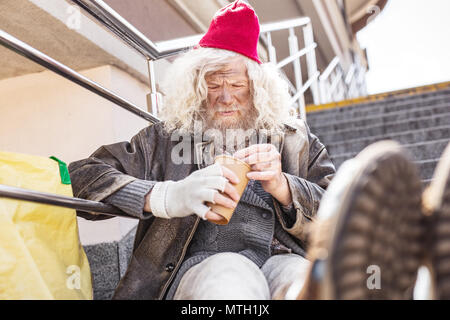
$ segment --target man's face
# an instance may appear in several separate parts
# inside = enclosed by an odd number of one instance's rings
[[[205,79],[208,87],[208,91],[206,105],[206,115],[207,127],[221,130],[242,128],[247,129],[253,128],[254,122],[256,118],[256,111],[253,105],[250,89],[250,82],[247,73],[247,69],[242,57],[232,58],[225,67],[216,72],[207,75]]]

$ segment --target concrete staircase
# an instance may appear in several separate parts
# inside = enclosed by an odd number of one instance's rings
[[[392,93],[383,98],[374,96],[359,100],[357,104],[353,104],[342,102],[336,107],[330,105],[321,111],[307,113],[307,120],[312,132],[325,144],[337,169],[345,161],[355,156],[367,146],[375,142],[386,139],[391,139],[399,142],[408,150],[414,162],[418,165],[424,186],[430,182],[435,168],[445,148],[450,141],[450,84],[433,87],[427,87],[425,92],[415,89],[408,92]]]
[[[91,271],[93,290],[94,288],[94,300],[110,300],[112,297],[120,279],[124,275],[129,263],[131,256],[136,230],[136,226],[124,237],[119,241],[83,246],[89,262]]]

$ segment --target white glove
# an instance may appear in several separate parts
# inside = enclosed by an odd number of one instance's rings
[[[150,207],[153,215],[162,218],[178,218],[188,216],[192,214],[196,214],[200,217],[205,220],[206,213],[211,209],[203,203],[206,201],[214,203],[214,198],[218,191],[224,192],[228,179],[223,176],[222,168],[219,164],[215,164],[194,172],[184,179],[176,182],[172,181],[157,182],[150,193]]]

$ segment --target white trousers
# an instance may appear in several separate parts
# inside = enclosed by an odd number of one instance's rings
[[[294,254],[283,254],[270,257],[260,269],[257,265],[243,255],[228,252],[213,255],[188,270],[182,278],[174,296],[174,300],[254,300],[285,299],[286,292],[292,287],[300,289],[305,282],[310,262],[301,256]]]

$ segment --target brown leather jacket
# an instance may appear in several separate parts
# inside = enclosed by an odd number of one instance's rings
[[[74,196],[95,201],[101,201],[129,183],[137,179],[152,181],[181,180],[194,171],[206,165],[202,158],[205,153],[211,152],[211,141],[203,142],[185,141],[192,152],[190,163],[175,164],[171,160],[172,148],[180,142],[171,141],[171,137],[164,131],[162,123],[157,123],[142,130],[129,141],[100,147],[90,158],[70,163],[69,168]],[[175,219],[166,219],[156,218],[149,214],[143,213],[137,229],[132,258],[126,273],[119,283],[114,296],[115,299],[163,299],[183,259],[200,219],[196,215]],[[281,216],[281,210],[278,203],[274,200],[277,217],[284,229],[298,240],[300,244],[305,245],[305,227],[316,215],[321,197],[335,173],[335,169],[324,146],[317,137],[311,134],[305,122],[301,120],[292,120],[285,128],[284,134],[280,136],[279,151],[282,157],[282,168],[287,178],[296,210],[296,222],[288,227]],[[107,216],[89,214],[78,212],[80,216],[92,220],[108,218]]]

